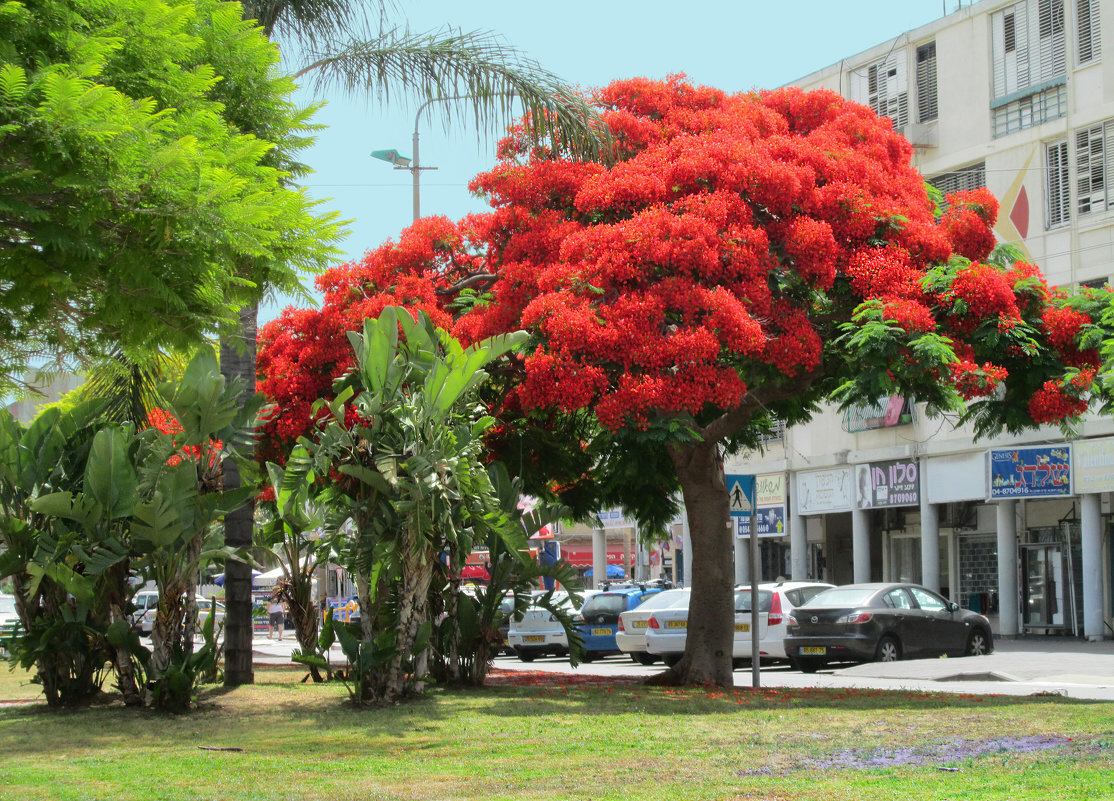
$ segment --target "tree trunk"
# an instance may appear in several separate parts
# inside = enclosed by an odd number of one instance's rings
[[[384,691],[384,700],[391,701],[421,688],[426,672],[427,656],[425,647],[420,654],[412,651],[421,624],[427,620],[428,595],[433,573],[434,552],[421,532],[415,530],[412,524],[408,528],[404,537],[402,552],[401,586],[398,591],[397,632],[397,650],[389,664]],[[405,672],[407,661],[413,664],[413,673],[408,677]]]
[[[298,566],[291,569],[289,596],[288,600],[291,619],[301,653],[308,656],[317,652],[318,640],[318,623],[319,615],[316,604],[312,596],[313,566],[298,565],[295,560],[290,563]],[[309,666],[310,674],[315,684],[324,680],[316,666]]]
[[[225,685],[230,687],[253,683],[252,640],[253,632],[250,565],[229,559],[225,566],[226,613],[225,620]],[[238,375],[244,382],[244,397],[255,392],[256,378],[256,326],[258,305],[254,303],[240,309],[240,332],[222,337],[220,357],[222,374],[229,382]],[[225,517],[225,544],[230,547],[248,549],[253,542],[254,500],[251,500]],[[240,473],[233,459],[225,459],[223,465],[225,490],[238,489],[241,485]]]
[[[666,675],[667,680],[682,685],[699,685],[733,687],[732,650],[734,636],[733,545],[729,523],[729,499],[716,442],[703,442],[695,445],[669,448],[681,486],[691,533],[691,559],[693,579],[690,600],[686,647],[683,659]]]

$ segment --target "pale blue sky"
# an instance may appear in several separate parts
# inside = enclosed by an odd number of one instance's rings
[[[783,0],[779,2],[692,0],[685,2],[598,0],[568,0],[560,3],[428,0],[420,3],[398,2],[412,31],[425,31],[448,24],[466,30],[489,30],[568,82],[586,89],[601,86],[615,79],[639,76],[660,78],[684,71],[693,82],[733,91],[780,86],[930,21],[957,10],[958,0]],[[326,206],[353,220],[349,237],[340,246],[348,258],[356,258],[397,234],[411,222],[412,175],[370,158],[370,150],[393,147],[410,157],[416,104],[396,92],[387,105],[374,98],[350,98],[334,92],[316,119],[327,127],[303,159],[316,171],[303,181],[315,198],[329,198]],[[467,192],[468,180],[494,163],[494,136],[478,142],[476,130],[462,117],[455,129],[446,134],[435,105],[421,115],[421,164],[439,168],[421,175],[422,215],[442,214],[454,219],[486,207]],[[278,304],[270,304],[260,319],[276,317]],[[316,98],[304,89],[298,98],[305,103]]]

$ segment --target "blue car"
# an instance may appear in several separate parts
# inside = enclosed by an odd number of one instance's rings
[[[576,618],[577,629],[583,639],[585,650],[584,661],[589,662],[604,655],[620,653],[616,640],[616,633],[620,614],[640,605],[644,599],[662,591],[663,587],[639,585],[628,585],[620,587],[611,587],[591,597],[583,606]]]

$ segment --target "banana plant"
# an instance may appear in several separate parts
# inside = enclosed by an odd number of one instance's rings
[[[326,655],[318,650],[318,612],[313,593],[314,574],[320,559],[328,557],[330,550],[329,541],[320,535],[326,521],[326,512],[313,491],[320,489],[312,472],[300,471],[297,466],[306,462],[298,448],[293,456],[294,467],[288,470],[274,463],[266,464],[270,484],[276,499],[270,504],[271,520],[263,525],[258,543],[279,555],[284,574],[283,591],[300,648],[291,658],[306,665],[314,682],[320,682],[329,673]]]
[[[465,348],[423,314],[413,318],[407,310],[389,307],[376,319],[366,320],[362,332],[349,332],[357,367],[336,384],[336,399],[325,406],[331,418],[307,449],[318,475],[339,474],[338,490],[344,495],[357,529],[349,550],[359,592],[362,630],[358,653],[359,669],[365,671],[358,699],[390,702],[403,695],[421,692],[429,671],[429,642],[432,629],[431,586],[448,543],[470,546],[474,531],[491,511],[475,498],[491,492],[477,477],[482,471],[482,435],[494,422],[477,402],[476,391],[487,378],[486,367],[526,341],[524,332],[496,337]],[[343,647],[347,632],[337,631]]]
[[[102,402],[84,402],[70,409],[48,408],[26,428],[0,409],[0,576],[12,578],[23,634],[13,642],[12,656],[26,668],[34,668],[49,706],[83,704],[99,692],[107,637],[115,658],[120,687],[129,703],[137,699],[134,668],[143,653],[136,640],[129,639],[125,614],[131,591],[127,581],[127,550],[120,537],[120,519],[93,520],[88,508],[68,520],[50,513],[48,507],[64,493],[90,488],[89,504],[118,509],[126,502],[127,490],[114,497],[98,471],[89,466],[90,455],[114,450],[120,442],[110,433],[96,439]]]

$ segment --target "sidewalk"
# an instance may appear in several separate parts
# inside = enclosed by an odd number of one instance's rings
[[[1114,689],[1114,641],[1089,642],[1066,638],[1040,637],[1019,639],[995,639],[995,651],[987,656],[944,659],[928,659],[891,663],[869,663],[835,670],[837,675],[886,679],[917,679],[929,681],[989,681],[1094,685]]]

